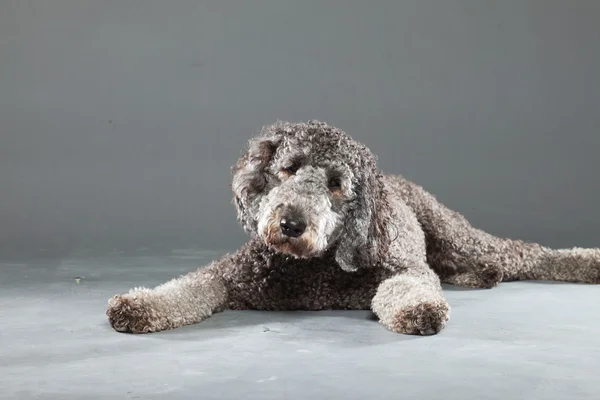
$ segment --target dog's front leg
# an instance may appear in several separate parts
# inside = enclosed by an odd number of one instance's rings
[[[162,331],[200,322],[213,314],[231,306],[238,308],[243,308],[247,299],[239,296],[240,291],[249,297],[251,282],[259,269],[267,263],[268,256],[266,251],[256,251],[260,246],[252,242],[248,242],[234,253],[225,255],[217,261],[188,274],[171,280],[152,289],[142,288],[134,288],[125,294],[115,296],[109,300],[106,313],[112,327],[119,332],[144,333]]]
[[[417,261],[409,267],[397,268],[397,274],[385,280],[380,284],[372,301],[372,310],[379,318],[380,323],[390,330],[398,333],[418,335],[429,335],[438,333],[443,329],[449,317],[450,308],[444,297],[438,276],[430,269],[426,263]]]
[[[137,333],[145,333],[161,331],[199,322],[225,307],[227,296],[227,289],[219,273],[219,261],[196,271],[169,281],[152,289],[144,288],[135,288],[124,294],[115,296],[109,300],[106,313],[108,317],[110,325],[119,332]]]

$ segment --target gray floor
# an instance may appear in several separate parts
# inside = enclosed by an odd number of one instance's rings
[[[147,251],[134,254],[113,254],[106,256],[86,254],[13,260],[0,263],[0,398],[5,399],[333,399],[591,399],[600,399],[600,312],[600,286],[536,283],[510,283],[490,291],[467,291],[448,287],[446,292],[453,309],[450,325],[439,336],[422,338],[393,334],[380,327],[368,312],[300,312],[280,313],[258,312],[225,312],[197,325],[151,335],[126,335],[111,331],[104,314],[107,298],[136,285],[154,285],[206,263],[220,253],[181,251],[156,256]]]

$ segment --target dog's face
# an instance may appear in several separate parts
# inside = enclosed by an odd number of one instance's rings
[[[312,121],[305,124],[278,123],[265,127],[261,134],[251,140],[248,149],[233,168],[233,180],[232,187],[239,220],[250,234],[257,236],[268,246],[276,251],[300,258],[318,257],[331,248],[336,248],[336,259],[344,269],[351,270],[377,262],[377,257],[386,245],[384,224],[388,215],[382,181],[375,167],[375,160],[368,149],[337,129],[320,122]]]
[[[265,171],[270,182],[258,205],[257,222],[257,232],[268,245],[279,251],[299,257],[312,257],[320,255],[336,241],[343,230],[343,223],[346,219],[349,206],[349,201],[352,197],[352,173],[346,165],[341,163],[334,163],[311,156],[311,150],[308,145],[300,149],[298,142],[291,146],[295,150],[299,150],[298,154],[293,154],[290,150],[290,143],[285,143]]]

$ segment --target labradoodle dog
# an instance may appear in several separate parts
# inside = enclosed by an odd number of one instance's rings
[[[176,278],[153,289],[137,288],[109,300],[107,314],[111,327],[120,332],[144,333],[160,331],[200,322],[216,312],[227,309],[286,310],[371,309],[384,327],[398,333],[423,335],[436,334],[447,324],[450,308],[443,295],[441,282],[472,288],[492,288],[502,281],[529,280],[555,280],[571,282],[600,283],[600,249],[575,249],[553,250],[538,244],[496,237],[473,227],[462,215],[447,208],[419,186],[399,176],[386,175],[378,170],[375,158],[369,150],[337,128],[318,121],[303,123],[278,122],[264,128],[258,136],[250,140],[248,148],[233,168],[232,188],[239,221],[252,238],[238,250],[190,274]]]

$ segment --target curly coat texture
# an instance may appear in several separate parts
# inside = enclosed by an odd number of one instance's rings
[[[589,283],[600,283],[600,249],[550,249],[538,244],[496,237],[472,227],[462,215],[447,208],[419,186],[399,176],[385,175],[377,167],[375,158],[369,149],[338,129],[318,120],[305,123],[278,122],[266,127],[250,141],[247,149],[233,168],[232,190],[239,221],[251,238],[238,250],[202,268],[152,289],[136,288],[109,300],[107,314],[111,325],[116,331],[137,333],[156,332],[202,321],[214,313],[227,309],[286,310],[371,309],[386,328],[398,333],[424,335],[435,334],[444,328],[451,310],[443,295],[441,282],[472,288],[492,288],[502,281],[533,279]]]

